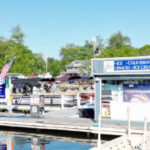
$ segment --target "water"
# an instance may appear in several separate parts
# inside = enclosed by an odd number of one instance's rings
[[[88,139],[80,139],[76,138],[52,136],[44,135],[40,135],[32,134],[22,133],[12,132],[0,131],[0,150],[88,150],[93,147],[94,147],[94,143],[92,143],[92,140]]]
[[[12,116],[0,115],[0,118],[16,118],[29,119],[33,119],[31,118],[36,119],[41,117],[39,116],[29,116],[23,115],[21,116],[15,115],[14,116],[10,115]]]

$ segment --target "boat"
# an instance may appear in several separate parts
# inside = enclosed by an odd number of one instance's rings
[[[79,117],[84,118],[89,118],[93,119],[94,117],[94,104],[87,104],[80,106],[78,109],[79,113]]]

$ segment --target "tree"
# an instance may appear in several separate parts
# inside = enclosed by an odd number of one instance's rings
[[[28,47],[23,44],[24,38],[24,33],[23,33],[20,25],[18,25],[11,29],[12,34],[9,40],[8,40],[3,37],[0,36],[0,69],[15,56],[16,56],[16,58],[13,64],[10,69],[10,72],[15,73],[21,73],[25,75],[29,75],[32,73],[37,73],[41,74],[45,72],[46,68],[45,67],[45,62],[42,55],[40,54],[34,54]],[[70,44],[66,44],[66,46],[62,47],[60,51],[60,55],[61,59],[59,60],[49,57],[48,60],[48,70],[54,77],[59,75],[62,70],[65,70],[66,66],[70,63],[75,60],[89,60],[81,70],[85,76],[90,74],[90,59],[94,57],[93,52],[93,45],[91,41],[86,40],[84,45],[79,46],[72,43]],[[123,36],[121,32],[119,32],[114,34],[109,38],[108,43],[108,47],[105,47],[103,40],[99,37],[98,36],[96,37],[97,41],[97,46],[98,48],[101,52],[99,56],[96,57],[125,57],[136,56],[143,55],[141,56],[150,55],[150,45],[146,45],[141,48],[138,50],[133,47],[130,46],[131,42],[130,43],[130,38],[126,36]]]
[[[20,25],[18,24],[17,26],[13,27],[11,31],[12,35],[11,34],[11,39],[16,42],[16,43],[23,44],[24,40],[24,33],[23,33]]]
[[[115,49],[111,48],[107,48],[104,50],[103,51],[100,55],[99,57],[102,58],[117,57],[128,57],[135,56],[139,56],[139,54],[138,50],[130,46],[122,46],[121,48]]]
[[[10,67],[10,71],[8,72],[15,73],[21,73],[25,75],[30,75],[32,72],[37,73],[43,73],[45,69],[45,62],[40,54],[35,54],[25,46],[21,44],[15,43],[15,41],[11,40],[7,40],[9,41],[0,41],[0,69],[2,69],[4,65],[10,61],[13,57],[16,57],[14,62],[12,66]]]
[[[89,40],[86,40],[84,45],[85,49],[93,49],[93,45],[92,42],[87,41]]]
[[[146,56],[150,55],[150,45],[147,45],[143,46],[143,47],[139,49],[139,54],[142,56]]]
[[[89,76],[91,75],[91,62],[92,61],[89,60],[85,61],[85,62],[83,66],[79,68],[79,72],[80,71],[82,75]]]
[[[62,47],[60,51],[60,55],[63,67],[61,68],[64,69],[65,69],[65,66],[75,60],[88,60],[93,57],[93,49],[92,51],[93,45],[87,41],[86,42],[84,46],[77,46],[74,44],[68,44],[64,47]]]
[[[56,59],[49,57],[48,58],[48,70],[51,74],[54,78],[55,77],[59,75],[61,70],[60,61]]]
[[[38,68],[36,64],[36,62],[39,66],[40,65],[42,61],[40,61],[40,58],[38,58],[36,59],[35,53],[34,55],[31,50],[29,50],[26,46],[18,44],[16,44],[10,48],[10,51],[15,54],[16,57],[14,62],[10,69],[10,72],[15,73],[21,73],[25,75],[29,75],[33,72],[36,73],[40,73]],[[41,66],[38,67],[41,69]],[[12,59],[12,56],[11,57]]]
[[[24,36],[24,34],[21,29],[20,25],[18,25],[11,29],[12,34],[9,40],[6,40],[4,37],[0,38],[0,69],[1,69],[14,57],[16,57],[14,62],[12,66],[10,67],[10,71],[8,72],[15,73],[21,73],[25,75],[29,75],[32,73],[37,73],[41,74],[45,72],[45,62],[42,55],[40,54],[34,54],[28,47],[23,44]]]
[[[32,58],[30,62],[31,67],[32,71],[32,73],[34,73],[43,74],[45,71],[45,62],[43,58],[43,55],[38,53],[35,53],[32,57]]]
[[[120,31],[116,33],[111,36],[108,41],[108,48],[113,48],[113,49],[117,48],[117,49],[123,46],[130,46],[131,44],[130,38],[126,36],[123,36],[121,32]]]
[[[12,45],[10,41],[0,41],[0,68],[1,68],[9,61],[14,57],[14,48],[13,50],[14,45]]]
[[[63,60],[64,65],[65,65],[73,61],[76,56],[77,52],[77,46],[76,46],[72,44],[67,44],[66,46],[61,48],[60,53],[61,60]]]

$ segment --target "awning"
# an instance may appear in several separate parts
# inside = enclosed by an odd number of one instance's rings
[[[93,79],[93,77],[85,76],[83,76],[81,77],[69,79],[69,82],[82,81],[89,81]]]
[[[69,78],[69,76],[61,76],[63,77],[59,77],[55,79],[56,83],[58,81],[67,81]]]
[[[41,82],[46,81],[55,81],[55,78],[27,78],[23,79],[16,79],[12,80],[12,82],[13,84],[18,83],[35,83],[41,81]]]

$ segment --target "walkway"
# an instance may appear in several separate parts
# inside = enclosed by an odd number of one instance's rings
[[[63,110],[54,111],[47,113],[39,118],[35,117],[31,117],[30,115],[16,114],[12,113],[14,114],[11,115],[7,113],[0,113],[0,126],[8,126],[15,127],[30,128],[41,129],[56,130],[69,131],[80,132],[93,133],[97,133],[97,123],[92,120],[93,119],[84,118],[80,118],[76,107],[72,108],[70,108]],[[126,135],[127,131],[127,122],[125,121],[119,121],[103,119],[102,122],[102,134],[115,135]],[[132,127],[132,133],[140,134],[143,133],[143,123],[141,122],[132,122],[131,129]],[[150,130],[150,124],[148,124],[148,130]],[[21,117],[16,117],[16,116],[20,116]]]

